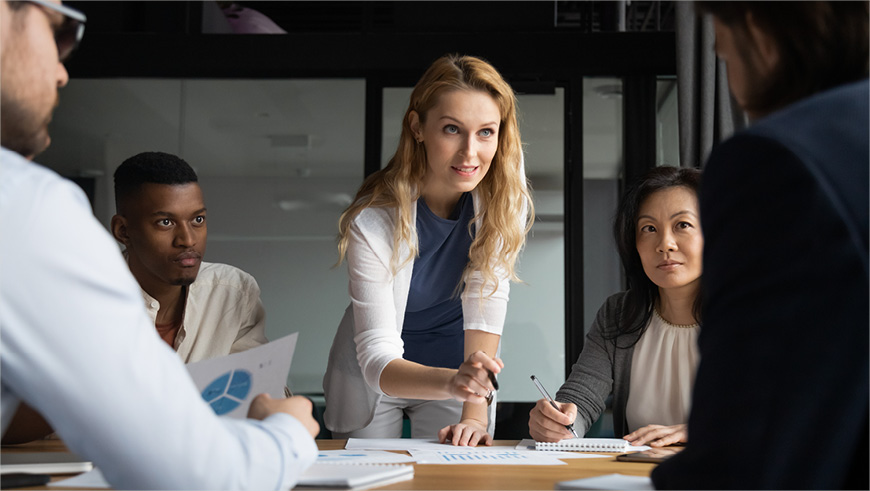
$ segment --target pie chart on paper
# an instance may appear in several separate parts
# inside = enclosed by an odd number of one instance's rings
[[[231,412],[244,402],[251,389],[252,383],[252,378],[250,372],[241,369],[237,369],[226,373],[218,377],[209,384],[202,392],[203,399],[210,405],[217,415],[222,415]]]

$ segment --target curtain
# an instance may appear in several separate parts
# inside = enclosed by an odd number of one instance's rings
[[[682,167],[702,167],[713,146],[747,125],[745,115],[730,95],[724,61],[717,60],[714,50],[715,35],[712,20],[709,15],[702,17],[696,16],[692,2],[676,2],[675,16],[679,138],[680,150],[680,162]]]

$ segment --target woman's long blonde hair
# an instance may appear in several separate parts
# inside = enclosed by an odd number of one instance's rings
[[[457,90],[484,91],[495,100],[501,116],[497,149],[488,172],[476,188],[479,201],[479,211],[472,222],[478,221],[478,227],[469,251],[469,261],[461,279],[466,283],[473,271],[479,271],[484,278],[483,286],[491,285],[490,294],[497,291],[500,269],[512,280],[519,281],[515,268],[516,260],[523,246],[534,217],[533,205],[523,169],[522,148],[516,114],[516,99],[512,89],[493,66],[482,59],[470,56],[446,55],[435,61],[422,76],[411,94],[409,106],[404,116],[398,148],[386,167],[374,173],[365,180],[352,203],[340,217],[338,247],[340,264],[346,256],[351,221],[364,209],[370,207],[392,207],[398,210],[393,246],[392,268],[393,274],[419,254],[418,246],[411,215],[413,202],[419,198],[428,167],[425,146],[416,143],[410,124],[409,114],[415,110],[424,123],[428,111],[437,104],[442,94]],[[399,258],[400,245],[404,242],[409,246],[409,256]]]

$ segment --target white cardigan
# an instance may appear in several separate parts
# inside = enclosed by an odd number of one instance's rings
[[[393,276],[391,269],[396,209],[371,207],[363,210],[350,225],[347,258],[351,302],[339,326],[330,351],[327,369],[323,382],[326,400],[325,425],[333,432],[346,433],[366,427],[373,419],[376,407],[384,394],[379,385],[381,373],[388,363],[403,356],[403,343],[401,336],[414,261],[410,261]],[[480,330],[501,335],[504,323],[510,285],[509,279],[504,271],[497,271],[499,282],[497,291],[487,296],[492,287],[481,292],[483,277],[476,271],[470,277],[461,296],[464,329]],[[412,234],[416,236],[416,224],[417,202],[412,208]],[[402,244],[399,259],[405,259],[409,251],[407,244]],[[476,192],[472,192],[476,214],[479,210],[479,201]]]

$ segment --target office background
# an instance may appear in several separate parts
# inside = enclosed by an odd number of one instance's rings
[[[140,151],[159,150],[180,155],[198,171],[208,208],[210,236],[205,260],[232,264],[251,273],[259,282],[267,314],[267,334],[272,339],[297,331],[301,335],[287,384],[297,393],[318,396],[333,335],[348,301],[345,266],[335,268],[337,219],[366,175],[383,166],[393,153],[411,88],[430,63],[445,53],[477,54],[493,63],[517,91],[526,161],[538,214],[518,269],[525,284],[513,284],[502,344],[506,368],[500,381],[500,434],[524,426],[530,404],[540,396],[527,378],[533,372],[555,392],[582,348],[583,337],[603,299],[622,288],[622,275],[609,228],[622,185],[653,165],[679,165],[674,2],[237,2],[264,15],[286,34],[238,34],[221,9],[227,2],[67,2],[89,15],[85,40],[68,65],[71,77],[51,125],[52,146],[37,160],[80,183],[89,192],[96,216],[107,226],[114,209],[111,174],[121,161]]]

